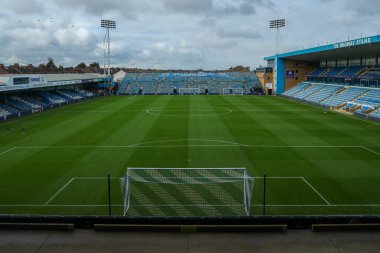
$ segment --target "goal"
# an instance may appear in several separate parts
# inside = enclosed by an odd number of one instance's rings
[[[248,174],[246,168],[219,168],[215,169],[205,168],[128,168],[126,174],[121,180],[124,205],[124,215],[129,216],[138,216],[149,217],[153,216],[170,217],[210,217],[233,216],[245,216],[250,214],[251,203],[252,199],[253,180]]]
[[[223,88],[223,95],[244,95],[244,89],[242,88]]]
[[[199,95],[200,93],[200,88],[179,88],[179,95]]]

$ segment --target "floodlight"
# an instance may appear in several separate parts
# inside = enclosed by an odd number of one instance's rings
[[[116,23],[115,21],[107,20],[101,20],[101,27],[103,28],[112,29],[116,29]]]
[[[279,20],[274,20],[270,21],[270,27],[271,29],[274,28],[278,29],[282,27],[285,27],[285,19],[277,19]]]

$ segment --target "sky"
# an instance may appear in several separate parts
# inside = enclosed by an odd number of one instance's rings
[[[111,66],[135,68],[176,69],[203,69],[207,70],[222,69],[240,65],[247,66],[253,69],[261,65],[265,66],[264,56],[273,55],[276,50],[276,31],[269,29],[269,20],[286,18],[286,27],[281,30],[281,51],[285,52],[357,38],[376,35],[380,27],[380,0],[374,0],[232,0],[0,0],[0,63],[7,65],[16,63],[36,65],[47,62],[47,57],[52,57],[57,65],[75,66],[80,62],[90,63],[95,62],[103,63],[103,39],[106,31],[100,27],[100,19],[108,19],[117,21],[117,30],[111,30]]]

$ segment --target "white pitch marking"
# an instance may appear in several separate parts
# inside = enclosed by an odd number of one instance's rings
[[[266,204],[266,206],[273,207],[380,207],[380,204],[329,204],[331,205],[323,204],[324,205],[318,204],[308,204],[304,205],[300,204],[293,204],[295,205],[289,204],[290,205],[282,204],[277,205],[275,204]],[[82,205],[58,204],[44,205],[38,204],[40,205],[16,204],[0,204],[0,207],[108,207],[108,205],[98,205],[96,204]],[[261,204],[254,204],[256,205],[252,205],[257,207],[264,206]],[[114,204],[111,206],[118,207],[123,207],[123,205],[114,205]]]
[[[149,114],[156,116],[174,117],[183,116],[188,116],[190,115],[182,114],[165,114],[165,112],[191,112],[191,110],[186,108],[182,109],[178,109],[178,107],[176,106],[171,106],[167,107],[151,108],[146,110],[146,113]],[[213,116],[226,115],[232,113],[233,111],[232,109],[223,107],[200,106],[199,106],[195,107],[202,108],[210,108],[206,110],[200,109],[202,110],[198,110],[195,112],[211,112],[207,114],[195,114],[189,116],[200,116],[198,117]],[[225,111],[221,112],[217,112],[213,109],[222,109]],[[175,109],[167,109],[171,107]]]
[[[366,150],[379,156],[380,156],[380,153],[377,152],[366,147],[362,146],[361,148],[365,149]]]
[[[380,204],[335,204],[337,205],[331,204],[330,205],[324,204],[323,205],[317,204],[308,204],[304,205],[300,204],[296,204],[292,205],[293,204],[286,205],[282,204],[278,205],[274,204],[266,204],[267,208],[268,206],[271,207],[380,207]],[[252,206],[260,207],[264,205],[260,204],[256,204]]]
[[[266,177],[266,179],[302,179],[302,177]],[[258,179],[262,179],[265,177],[253,177],[251,178]]]
[[[75,180],[101,180],[106,179],[109,177],[75,177]],[[118,177],[110,177],[110,179],[121,179]]]
[[[16,147],[14,147],[12,148],[1,153],[0,152],[0,156],[1,156],[14,150],[18,148]]]
[[[323,196],[319,191],[315,188],[303,177],[301,177],[304,182],[316,193],[317,193],[322,200],[328,205],[331,206],[330,202],[324,197]]]
[[[201,139],[179,139],[175,140],[164,140],[148,142],[141,143],[130,145],[131,146],[141,146],[147,144],[164,143],[174,142],[187,141],[195,141],[210,142],[214,142],[227,144],[243,146],[247,146],[244,144],[242,144],[234,142],[219,140]]]
[[[318,191],[303,177],[265,177],[268,179],[300,179],[304,181],[315,193],[317,193],[320,198],[329,206],[331,206],[331,204],[324,198],[322,194]],[[252,177],[255,179],[263,179],[263,177]],[[285,205],[281,205],[279,206],[283,206]],[[320,205],[315,205],[318,206]],[[326,205],[321,205],[324,206]],[[290,206],[292,206],[291,204]],[[299,206],[298,204],[297,206]],[[302,204],[301,206],[303,206]],[[307,206],[309,206],[308,204]]]
[[[94,204],[88,205],[73,205],[67,204],[59,205],[61,204],[40,205],[24,205],[18,204],[20,205],[15,204],[17,205],[0,205],[0,207],[108,207],[108,205],[98,205]],[[111,205],[114,207],[121,207],[124,205]]]
[[[44,205],[46,206],[49,205],[50,202],[59,194],[71,183],[77,178],[74,177],[72,178],[59,190],[46,202],[45,203]]]
[[[114,109],[116,110],[87,110],[89,111],[83,110],[62,110],[62,112],[73,113],[79,112],[98,113],[113,113],[122,111],[123,112],[146,112],[148,111],[143,109],[137,110],[133,109],[129,110],[118,110]],[[310,110],[268,110],[262,109],[240,110],[236,110],[228,109],[232,112],[310,112]],[[155,113],[162,112],[190,112],[187,110],[164,110],[160,111],[158,110],[154,112],[153,113],[150,109],[149,114],[159,115]],[[210,112],[211,110],[212,109],[205,111],[207,110],[202,111],[198,110],[197,112]],[[200,116],[204,116],[202,115],[197,115]],[[168,116],[170,115],[166,115],[164,116]],[[173,115],[171,116],[175,116],[177,115]]]
[[[304,146],[300,145],[296,146],[274,145],[252,145],[236,143],[230,142],[231,143],[226,145],[206,144],[193,144],[187,145],[189,144],[175,145],[145,145],[145,143],[128,145],[124,145],[92,146],[87,145],[79,146],[21,146],[16,148],[32,149],[45,148],[58,148],[56,149],[65,148],[138,148],[171,147],[240,147],[263,148],[362,148],[367,149],[369,152],[370,150],[362,146],[318,146],[306,145]],[[229,142],[219,141],[213,140],[202,140],[206,142],[211,142],[229,143]],[[174,140],[166,142],[182,141],[186,141],[184,140]],[[166,141],[159,141],[153,143],[163,143]],[[373,152],[375,151],[370,151]]]

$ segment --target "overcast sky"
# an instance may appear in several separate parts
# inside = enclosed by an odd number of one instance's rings
[[[100,19],[109,19],[117,21],[117,29],[111,31],[112,66],[170,69],[223,69],[238,65],[249,66],[253,69],[260,65],[264,65],[263,56],[274,54],[276,33],[268,28],[268,22],[272,19],[283,18],[287,19],[287,27],[282,30],[283,50],[287,51],[300,49],[323,44],[366,36],[375,35],[380,27],[380,0],[374,0],[231,0],[0,0],[0,62],[7,65],[15,63],[26,64],[30,63],[34,64],[45,63],[48,57],[52,57],[58,65],[71,66],[83,61],[87,63],[95,61],[103,63],[102,41],[105,33],[100,27]]]

